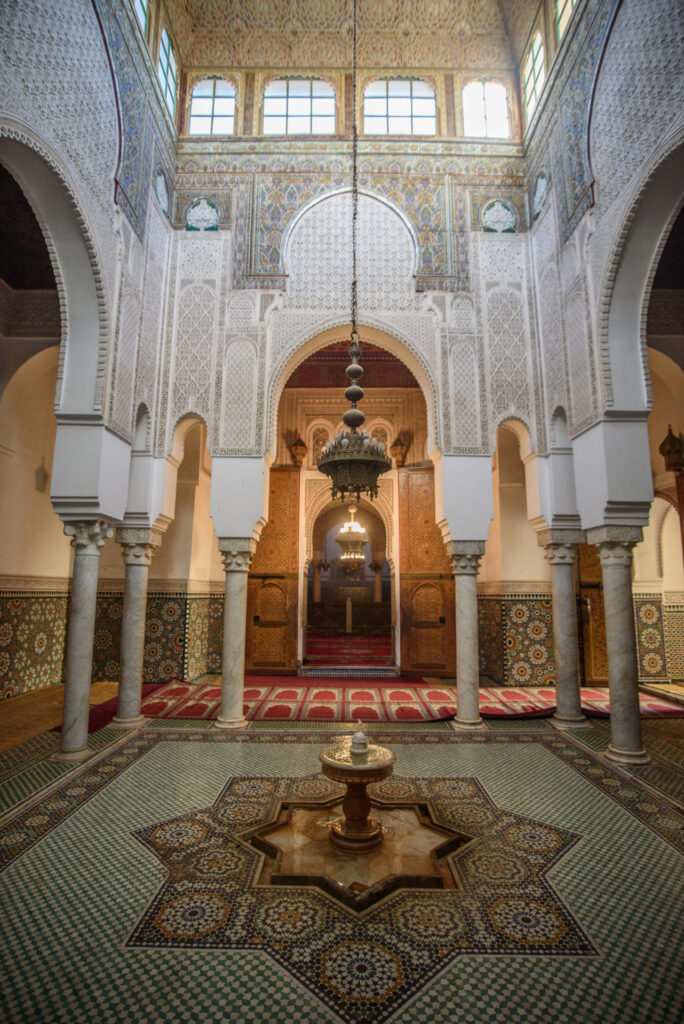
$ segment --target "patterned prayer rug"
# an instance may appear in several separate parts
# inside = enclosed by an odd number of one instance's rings
[[[311,665],[325,665],[390,666],[393,662],[391,634],[371,635],[357,635],[341,633],[306,633],[306,662]]]
[[[275,686],[272,677],[248,677],[245,682],[244,713],[248,720],[303,721],[425,722],[441,720],[455,715],[457,704],[456,687],[436,685],[421,686],[412,681],[398,680],[391,686],[371,685],[369,680],[320,679],[314,686],[302,685],[302,677],[281,677]],[[151,718],[211,719],[217,716],[221,699],[220,676],[214,682],[197,684],[173,680],[143,702],[142,713]],[[502,688],[480,688],[480,711],[484,717],[518,717],[551,715],[556,705],[555,689],[550,688]],[[641,715],[645,717],[684,717],[684,708],[652,696],[640,694]],[[609,715],[608,690],[583,689],[581,693],[583,710],[592,715]]]

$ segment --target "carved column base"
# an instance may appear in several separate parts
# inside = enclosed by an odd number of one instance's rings
[[[466,731],[470,732],[475,731],[481,731],[487,728],[485,722],[479,717],[472,720],[462,719],[457,716],[451,723],[453,728],[458,731]]]
[[[608,759],[619,764],[632,765],[641,765],[650,763],[651,759],[643,747],[641,750],[630,750],[617,748],[611,743],[603,755]]]
[[[575,717],[566,716],[555,713],[549,721],[555,728],[562,729],[578,729],[587,728],[590,724],[586,717],[582,715]]]
[[[244,716],[236,719],[231,719],[219,717],[214,723],[213,728],[224,730],[231,730],[244,729],[247,727],[248,723]]]
[[[48,758],[49,761],[55,763],[81,763],[94,755],[95,751],[86,747],[78,750],[70,751],[60,751],[55,753]]]
[[[134,729],[139,727],[146,723],[149,720],[143,715],[141,714],[130,718],[120,718],[119,716],[115,716],[112,720],[112,725],[118,728],[125,729]]]

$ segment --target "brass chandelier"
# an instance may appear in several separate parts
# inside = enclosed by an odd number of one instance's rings
[[[342,549],[340,562],[347,573],[353,573],[365,562],[364,547],[369,539],[367,532],[362,525],[355,520],[357,508],[353,504],[349,506],[350,519],[344,523],[335,539]]]
[[[374,440],[364,431],[358,431],[365,421],[365,415],[358,407],[358,402],[365,396],[359,382],[364,372],[358,361],[362,353],[357,326],[357,241],[356,225],[358,212],[358,147],[356,85],[357,59],[356,32],[357,19],[356,12],[357,0],[353,0],[352,59],[353,128],[352,164],[352,241],[351,336],[348,354],[352,362],[345,371],[350,383],[344,393],[351,406],[342,417],[345,429],[324,446],[317,462],[318,469],[331,478],[333,500],[339,495],[343,501],[347,495],[354,496],[358,502],[364,493],[372,500],[378,493],[378,477],[391,469],[391,462],[385,453],[383,444]]]

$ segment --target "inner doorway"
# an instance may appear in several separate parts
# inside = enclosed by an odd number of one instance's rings
[[[373,508],[331,504],[318,515],[313,528],[313,558],[308,568],[307,587],[304,667],[318,668],[324,666],[378,668],[394,665],[394,642],[391,598],[392,582],[383,521]],[[359,539],[355,560],[350,563],[344,537],[350,533],[348,525],[352,521],[364,532],[354,531]]]

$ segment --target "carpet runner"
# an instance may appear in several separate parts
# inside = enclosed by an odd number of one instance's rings
[[[390,686],[368,685],[368,680],[344,681],[339,679],[319,680],[316,685],[302,685],[302,677],[281,678],[274,686],[274,677],[246,677],[244,697],[244,714],[249,721],[325,721],[430,722],[452,717],[456,711],[456,688],[451,686],[419,685],[413,680],[398,680]],[[142,714],[152,718],[211,719],[217,716],[221,700],[220,678],[212,682],[189,683],[174,680],[143,701]],[[555,690],[551,688],[480,688],[480,712],[485,717],[537,717],[551,715],[556,705]],[[684,708],[652,696],[640,694],[640,708],[642,717],[684,717]],[[586,688],[581,691],[583,709],[590,715],[608,716],[609,712],[608,690]]]
[[[323,665],[390,666],[393,662],[392,642],[391,634],[367,635],[360,635],[341,633],[308,632],[306,638],[306,658],[308,666]]]

